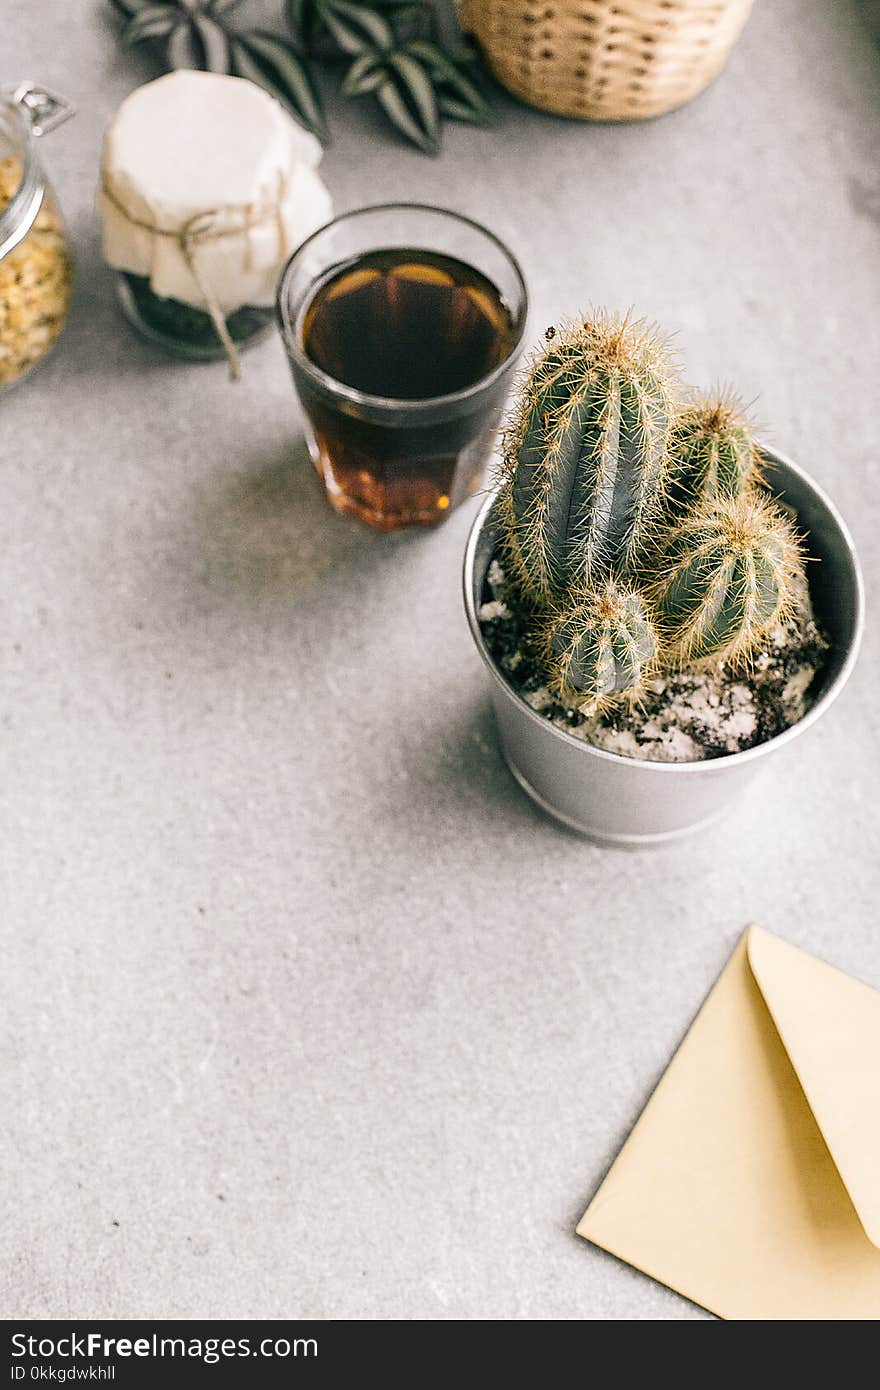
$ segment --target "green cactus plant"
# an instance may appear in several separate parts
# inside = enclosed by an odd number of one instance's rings
[[[655,332],[641,323],[602,314],[553,334],[527,376],[517,411],[504,438],[504,479],[499,505],[507,554],[523,590],[540,605],[611,576],[632,574],[641,556],[654,542],[662,514],[667,467],[666,446],[673,405],[673,374],[665,347]]]
[[[521,606],[526,643],[539,662],[548,687],[563,704],[585,711],[638,697],[649,673],[723,661],[746,669],[770,631],[798,607],[807,591],[799,539],[785,516],[762,489],[761,460],[745,412],[735,397],[717,394],[677,405],[675,378],[664,345],[653,330],[626,318],[602,314],[548,334],[546,345],[529,370],[504,438],[502,478],[497,507],[503,561]]]
[[[563,703],[593,709],[624,696],[633,697],[641,687],[657,653],[657,637],[645,604],[639,594],[613,580],[608,580],[595,592],[586,591],[578,600],[560,609],[542,623],[538,639],[543,663],[552,691]]]
[[[655,562],[656,578],[646,593],[657,620],[663,664],[684,667],[712,658],[747,667],[760,641],[794,608],[803,571],[800,540],[784,515],[769,499],[749,491],[732,498],[717,499],[697,509],[670,533]]]
[[[748,420],[740,402],[733,396],[715,395],[693,401],[677,413],[672,425],[669,444],[670,472],[668,495],[670,516],[683,515],[695,506],[717,499],[735,498],[753,486],[760,479],[760,460]]]

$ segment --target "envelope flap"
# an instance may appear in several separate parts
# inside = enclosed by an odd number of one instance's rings
[[[837,1169],[870,1241],[880,1248],[880,992],[753,925],[749,931],[747,945],[749,965]]]

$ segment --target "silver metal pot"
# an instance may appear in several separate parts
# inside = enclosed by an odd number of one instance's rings
[[[491,692],[505,757],[517,782],[544,811],[575,830],[600,843],[632,848],[657,846],[695,831],[719,817],[762,767],[768,756],[782,750],[821,717],[841,691],[855,664],[862,633],[864,601],[861,574],[849,532],[833,504],[802,470],[777,452],[763,447],[768,487],[796,512],[800,528],[806,533],[809,553],[821,563],[810,566],[810,588],[815,608],[833,643],[820,694],[805,717],[789,729],[752,749],[711,760],[685,763],[660,763],[625,757],[589,746],[532,710],[504,679],[486,647],[477,616],[484,594],[486,571],[498,547],[499,534],[494,508],[497,494],[492,494],[478,513],[469,538],[464,561],[464,599],[472,636],[491,676]]]

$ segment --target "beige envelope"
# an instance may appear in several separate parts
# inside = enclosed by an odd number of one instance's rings
[[[577,1228],[579,1234],[726,1319],[875,1319],[880,1311],[880,993],[754,926],[741,940]]]

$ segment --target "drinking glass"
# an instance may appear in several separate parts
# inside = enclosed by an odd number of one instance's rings
[[[438,523],[477,488],[491,449],[523,337],[527,312],[527,291],[517,259],[492,232],[464,216],[438,208],[413,204],[375,206],[340,216],[311,236],[292,256],[280,278],[277,302],[278,318],[293,377],[306,418],[309,450],[331,505],[383,530]],[[475,303],[500,308],[503,318],[493,360],[477,377],[444,394],[375,394],[351,384],[319,365],[307,352],[308,319],[326,288],[328,301],[346,270],[357,271],[358,263],[391,251],[403,253],[401,271],[418,279],[422,253],[430,266],[448,262],[475,275],[491,294],[477,289]],[[430,286],[424,286],[425,318],[417,334],[407,325],[413,344],[413,366],[430,387],[431,352],[456,350],[452,326],[462,315],[432,318]],[[364,330],[363,318],[338,314],[340,334],[358,335]],[[371,351],[381,367],[385,348],[401,347],[376,336],[376,324],[365,324],[373,329]],[[359,346],[352,340],[338,344],[342,358]],[[450,334],[449,344],[436,336]]]

